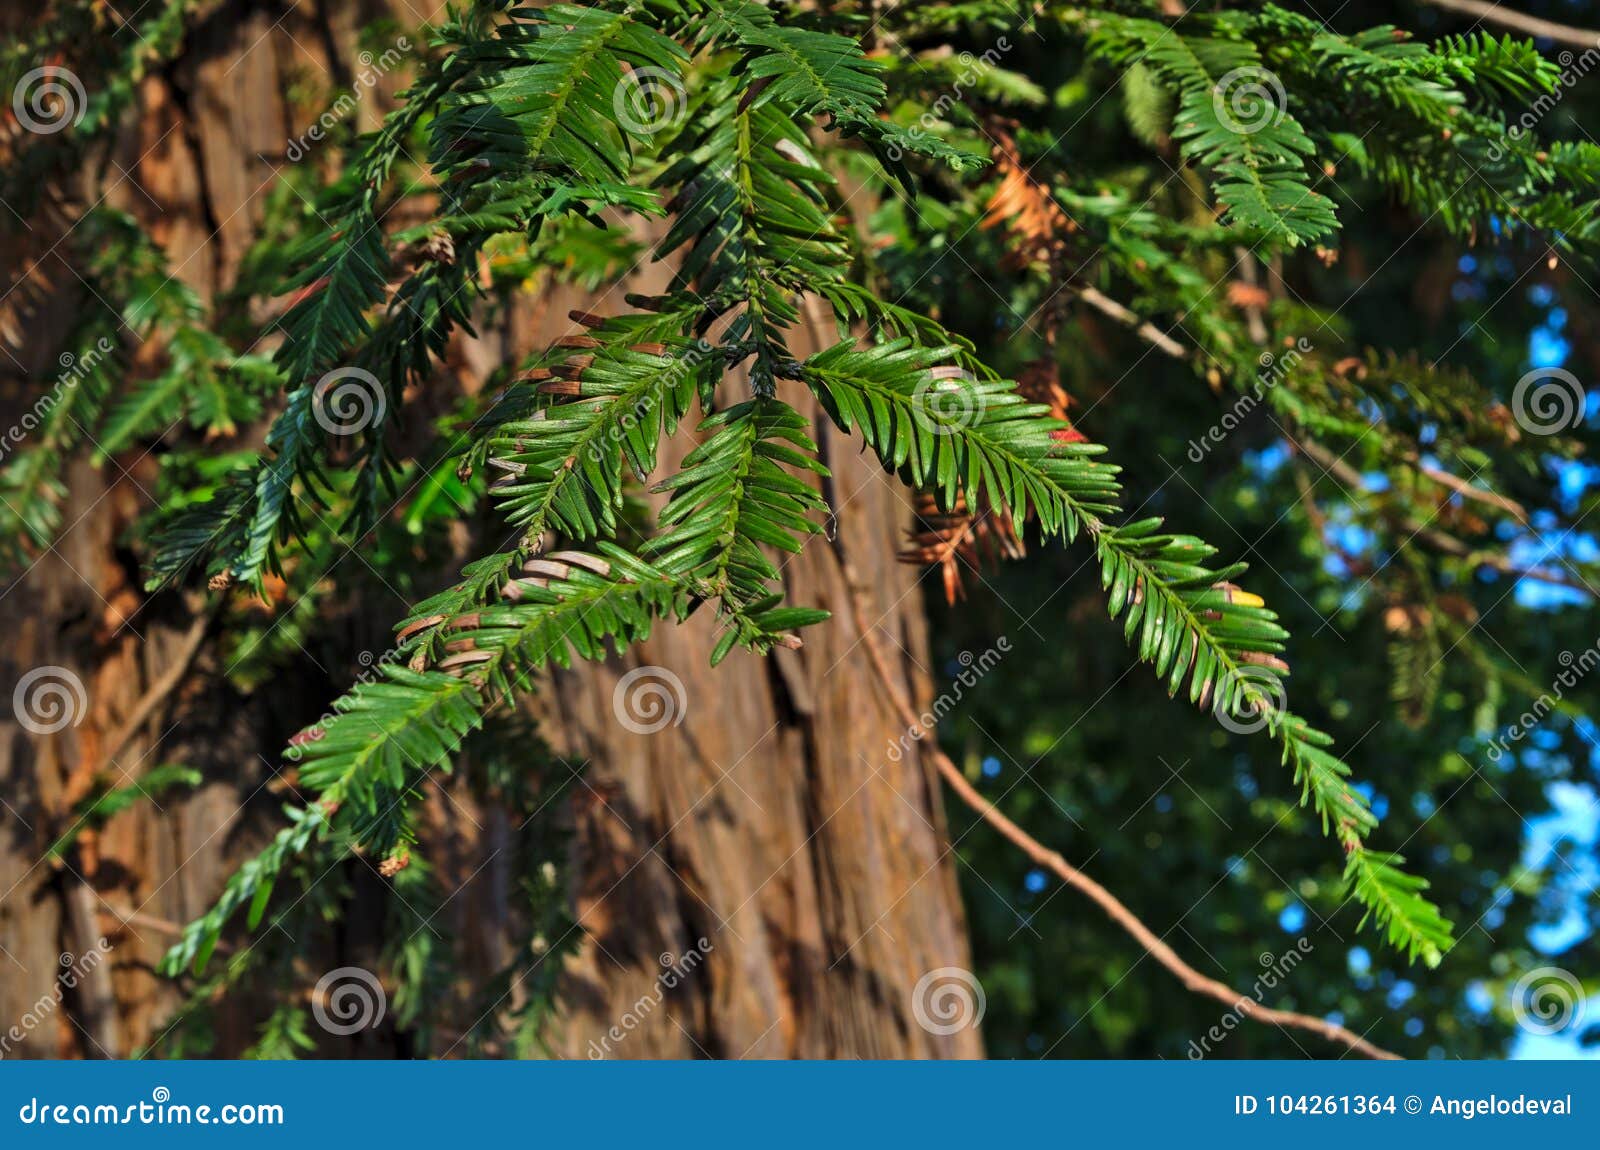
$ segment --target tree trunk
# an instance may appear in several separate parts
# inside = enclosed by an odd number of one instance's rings
[[[835,619],[806,632],[805,648],[762,659],[738,652],[713,671],[708,613],[658,632],[623,658],[552,675],[536,704],[547,740],[585,769],[568,790],[574,834],[570,889],[581,942],[562,976],[552,1047],[570,1057],[900,1057],[980,1055],[976,1030],[939,1035],[917,1024],[912,989],[929,970],[971,965],[936,780],[914,753],[890,763],[883,750],[903,733],[874,679],[851,623],[842,568],[820,538],[783,568],[792,601],[831,608]],[[179,994],[152,971],[178,925],[200,912],[279,820],[275,757],[287,732],[328,705],[306,681],[287,675],[246,701],[221,684],[214,644],[190,645],[193,604],[145,600],[120,535],[148,498],[155,463],[135,450],[106,469],[72,468],[64,539],[0,597],[0,623],[9,635],[3,694],[33,667],[62,666],[81,678],[89,702],[83,723],[43,736],[0,722],[0,823],[0,1019],[36,1018],[3,1052],[12,1056],[121,1056],[160,1041]],[[142,84],[138,117],[120,136],[108,200],[140,218],[163,244],[176,273],[210,297],[233,281],[276,166],[318,109],[293,106],[288,92],[309,71],[334,90],[352,74],[354,34],[385,6],[280,6],[233,0],[199,19],[178,62]],[[927,694],[927,646],[915,573],[893,559],[910,512],[905,492],[834,432],[827,446],[835,475],[829,495],[885,644],[900,649],[907,692]],[[463,984],[483,978],[510,955],[504,812],[453,816],[454,783],[432,816],[424,847],[456,889],[433,924],[451,943],[479,939],[459,968]],[[96,769],[126,782],[164,761],[200,767],[207,781],[196,793],[137,804],[55,864],[41,859]],[[508,328],[457,356],[468,375],[568,329],[567,309],[615,310],[623,290],[659,288],[663,270],[648,266],[598,298],[559,288],[519,308]],[[618,716],[642,685],[681,683],[681,713],[656,733],[637,733]],[[52,375],[51,320],[74,305],[60,282],[24,328],[29,372]],[[219,1014],[217,1054],[237,1054],[264,1004],[235,1001]],[[102,762],[107,744],[173,668],[188,668],[114,759]],[[112,949],[51,1007],[64,968],[103,935]],[[349,955],[306,953],[307,985]],[[394,0],[387,12],[412,39],[419,14]],[[358,1048],[380,1056],[410,1049],[391,1033]],[[47,242],[31,234],[7,258],[39,257]],[[383,602],[364,627],[386,629],[400,610]],[[354,111],[368,128],[380,109],[371,97]],[[789,394],[788,401],[822,420],[809,396]],[[796,332],[796,351],[827,331]],[[345,1056],[352,1047],[325,1041],[322,1053]],[[6,405],[29,392],[10,381]],[[629,711],[633,729],[654,716]]]

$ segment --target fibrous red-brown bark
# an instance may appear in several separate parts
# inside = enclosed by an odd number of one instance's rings
[[[711,670],[712,620],[663,628],[620,660],[552,675],[537,702],[547,739],[585,769],[571,787],[571,893],[582,940],[564,975],[551,1044],[573,1057],[903,1057],[979,1055],[976,1030],[941,1037],[917,1025],[911,988],[931,968],[968,965],[963,923],[935,780],[914,753],[891,763],[883,750],[903,733],[859,649],[834,552],[818,544],[783,568],[792,601],[832,608],[836,619],[806,632],[805,648],[761,659],[739,652]],[[180,993],[152,971],[178,925],[200,912],[275,824],[284,786],[275,766],[282,736],[328,703],[291,674],[243,700],[223,685],[215,643],[203,644],[183,680],[109,763],[104,747],[186,649],[194,604],[172,595],[149,602],[120,539],[153,487],[153,459],[136,450],[103,469],[73,466],[62,541],[2,595],[4,695],[30,667],[59,664],[82,678],[90,703],[82,724],[42,737],[0,720],[0,969],[0,1024],[8,1025],[54,991],[63,953],[81,955],[104,934],[111,957],[7,1049],[10,1056],[122,1056],[160,1040]],[[211,297],[232,282],[287,142],[312,112],[290,105],[291,84],[309,73],[334,88],[329,45],[352,57],[352,32],[381,9],[281,7],[236,0],[204,13],[177,63],[146,80],[102,192],[147,224],[179,276]],[[425,847],[454,891],[431,926],[465,951],[459,979],[467,987],[512,957],[504,814],[477,806],[450,781],[435,792]],[[913,695],[925,693],[926,639],[914,573],[893,560],[910,511],[903,491],[834,432],[828,443],[837,518]],[[93,770],[124,780],[171,760],[202,768],[207,782],[194,793],[135,806],[57,865],[42,858]],[[452,364],[466,377],[568,328],[568,308],[617,309],[622,289],[598,298],[554,288]],[[639,666],[665,667],[683,684],[683,722],[637,735],[616,720],[618,678]],[[48,372],[59,317],[76,304],[71,278],[61,268],[26,327],[28,368]],[[219,1055],[239,1052],[264,1004],[243,1000],[218,1010]],[[6,257],[20,278],[44,249],[43,236],[24,237]],[[664,991],[662,956],[678,959],[700,948],[705,955]],[[347,957],[334,950],[304,954],[309,982]],[[404,30],[437,13],[395,0],[388,10]],[[357,630],[379,633],[403,608],[384,601]],[[355,1048],[368,1055],[410,1050],[383,1032]],[[643,268],[623,288],[659,286],[660,269]],[[477,1020],[435,1018],[447,1038]],[[800,353],[832,325],[795,333]],[[14,372],[6,404],[30,393]],[[819,416],[808,395],[787,395],[801,410]],[[635,1007],[646,997],[659,1000],[641,1020]]]

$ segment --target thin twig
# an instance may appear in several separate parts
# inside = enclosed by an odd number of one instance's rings
[[[1600,47],[1600,34],[1593,30],[1554,22],[1508,9],[1501,5],[1483,0],[1424,0],[1436,7],[1526,33],[1532,36],[1580,47]]]
[[[1173,358],[1181,360],[1189,358],[1189,350],[1148,321],[1143,319],[1120,302],[1107,296],[1093,286],[1075,286],[1071,289],[1080,299],[1121,324],[1131,329],[1157,349]]]
[[[1248,337],[1255,345],[1263,345],[1268,341],[1269,335],[1262,307],[1253,303],[1242,308],[1246,316]],[[1238,267],[1242,281],[1252,288],[1258,288],[1260,283],[1259,264],[1251,249],[1241,246],[1235,249]]]
[[[168,919],[144,913],[126,906],[107,903],[104,908],[110,915],[121,923],[142,927],[163,934],[180,937],[185,933],[186,928],[181,924]],[[217,945],[217,953],[224,955],[232,953],[232,946],[220,941]]]
[[[1186,361],[1192,359],[1194,350],[1177,342],[1117,300],[1108,297],[1091,287],[1077,289],[1080,298],[1131,329],[1157,349],[1173,358]],[[1460,494],[1465,498],[1491,505],[1526,520],[1526,511],[1520,503],[1498,493],[1475,486],[1446,471],[1422,462],[1416,452],[1402,452],[1400,456],[1402,461],[1416,466],[1419,472],[1431,480]],[[1264,327],[1258,330],[1259,318],[1258,309],[1245,309],[1256,312],[1251,324],[1251,336],[1254,343],[1264,343]],[[1257,280],[1252,261],[1251,268],[1245,279],[1253,285]]]
[[[112,763],[168,697],[181,685],[202,645],[209,620],[209,613],[202,613],[195,620],[185,635],[175,660],[138,700],[128,717],[109,737],[101,756],[102,763]]]
[[[1527,517],[1526,509],[1516,500],[1474,485],[1446,471],[1421,462],[1414,453],[1408,453],[1408,460],[1416,463],[1420,472],[1431,480],[1460,494],[1465,498],[1486,504],[1507,512],[1525,521]]]
[[[1414,539],[1438,551],[1517,578],[1528,578],[1566,587],[1593,595],[1596,590],[1579,576],[1570,576],[1553,568],[1521,566],[1500,552],[1475,550],[1467,543],[1443,531],[1431,527],[1380,502],[1379,512],[1399,530],[1408,533],[1408,540]],[[1313,441],[1295,439],[1294,446],[1350,490],[1358,492],[1364,490],[1364,479],[1357,470]]]
[[[1310,1015],[1264,1007],[1250,995],[1204,975],[1186,962],[1111,892],[1028,834],[973,787],[953,761],[930,741],[923,743],[941,776],[958,798],[1040,866],[1050,870],[1066,883],[1086,895],[1190,991],[1214,999],[1240,1015],[1262,1023],[1308,1031],[1372,1059],[1397,1059],[1401,1057],[1377,1046],[1344,1027]],[[864,595],[840,539],[833,540],[855,624],[880,684],[903,722],[914,728],[922,724],[904,693],[898,688],[869,624],[863,603]]]

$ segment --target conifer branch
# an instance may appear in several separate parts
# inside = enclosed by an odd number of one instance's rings
[[[1189,991],[1211,998],[1241,1015],[1261,1023],[1308,1031],[1371,1059],[1396,1060],[1399,1056],[1324,1018],[1262,1006],[1257,998],[1206,976],[1189,964],[1112,892],[1026,832],[972,785],[958,766],[939,747],[933,738],[919,744],[957,798],[1034,862],[1089,898],[1163,967],[1172,972]],[[865,592],[849,561],[842,540],[836,537],[832,543],[839,557],[853,620],[878,684],[901,719],[910,728],[922,729],[922,721],[892,676],[865,607]]]
[[[406,842],[408,797],[425,772],[448,765],[495,704],[527,689],[537,668],[640,639],[658,618],[680,619],[709,601],[724,628],[712,661],[739,645],[766,652],[825,613],[783,603],[776,552],[795,553],[818,531],[820,464],[803,419],[775,397],[781,379],[803,380],[840,428],[859,432],[887,469],[937,492],[942,511],[983,507],[1070,543],[1082,533],[1095,550],[1110,614],[1175,696],[1266,730],[1324,831],[1344,848],[1348,888],[1397,947],[1435,963],[1450,944],[1449,927],[1396,859],[1366,845],[1376,819],[1325,735],[1286,708],[1285,631],[1261,600],[1234,584],[1244,565],[1211,566],[1215,549],[1154,519],[1124,524],[1117,469],[1046,405],[1030,402],[927,310],[888,301],[857,280],[860,243],[841,219],[829,154],[866,151],[905,184],[910,163],[943,163],[947,189],[973,164],[971,112],[912,130],[885,112],[901,96],[854,36],[746,0],[638,7],[476,5],[440,33],[443,49],[324,203],[332,226],[292,260],[295,298],[273,370],[290,385],[263,456],[165,524],[150,570],[161,579],[191,570],[259,584],[320,500],[347,508],[343,534],[361,534],[380,520],[396,469],[391,436],[410,386],[430,378],[450,340],[470,328],[483,293],[475,269],[490,242],[533,242],[553,220],[596,220],[601,209],[669,217],[657,256],[677,262],[667,291],[619,317],[578,316],[586,331],[558,342],[467,431],[464,458],[497,474],[489,494],[519,534],[514,546],[467,564],[457,584],[417,605],[399,632],[406,662],[357,687],[292,749],[326,817],[305,812],[221,908],[269,897],[272,875],[326,831],[371,850]],[[1090,283],[1056,283],[1175,360],[1211,355],[1238,372],[1257,348],[1191,262],[1247,243],[1277,253],[1335,237],[1339,215],[1320,185],[1332,152],[1408,204],[1438,203],[1444,225],[1462,234],[1492,215],[1575,245],[1592,238],[1600,148],[1545,144],[1507,128],[1504,100],[1552,89],[1552,67],[1525,44],[1483,35],[1420,44],[1386,27],[1347,37],[1276,5],[1155,16],[1146,4],[1051,12],[1097,61],[1127,75],[1140,138],[1178,150],[1207,176],[1225,229],[1179,222],[1131,196],[1083,189],[1005,157],[1051,220],[1073,220],[1141,294],[1126,306]],[[1369,404],[1417,423],[1449,421],[1493,441],[1495,419],[1473,382],[1434,371],[1408,390],[1397,365],[1372,363],[1372,387],[1324,368],[1306,385],[1275,388],[1271,403],[1311,432],[1361,432]],[[212,396],[226,345],[174,341],[174,374],[117,400],[110,443],[127,444],[189,391]],[[372,374],[384,401],[350,454],[332,451],[316,420],[321,375],[345,364]],[[432,203],[419,226],[387,235],[382,224],[407,143],[425,134]],[[630,125],[617,95],[649,71],[670,82],[691,109],[683,124]],[[825,301],[850,337],[798,363],[786,342],[806,295]],[[675,475],[655,477],[663,438],[681,433],[698,398],[700,439]],[[626,502],[634,484],[668,495],[651,535]],[[1437,471],[1430,481],[1487,507],[1515,502]],[[1385,426],[1384,449],[1420,469],[1417,433]],[[1188,344],[1139,317],[1151,304],[1187,320]],[[220,908],[178,955],[188,966],[229,917]],[[714,394],[730,374],[747,376],[749,397],[717,412]],[[1482,161],[1485,180],[1448,204],[1440,188]],[[1371,138],[1348,137],[1355,110],[1379,115]],[[213,425],[235,417],[224,404],[188,399]],[[1240,104],[1228,84],[1253,79]],[[982,214],[993,223],[1005,184]],[[406,269],[401,251],[428,256]]]
[[[1289,668],[1279,657],[1287,635],[1259,599],[1233,585],[1244,564],[1213,570],[1204,565],[1215,549],[1191,536],[1162,534],[1159,518],[1113,527],[1105,519],[1119,508],[1115,469],[1093,459],[1104,449],[1066,435],[1070,428],[1039,405],[1029,405],[1004,381],[976,381],[939,366],[948,349],[921,349],[901,340],[864,350],[845,343],[810,358],[800,370],[843,431],[858,431],[887,467],[915,484],[934,483],[942,492],[944,506],[954,506],[958,494],[1006,508],[1021,523],[1031,509],[1043,533],[1071,540],[1083,529],[1098,553],[1110,614],[1124,621],[1124,635],[1176,695],[1187,680],[1189,699],[1237,729],[1265,729],[1278,743],[1302,795],[1347,853],[1347,880],[1372,917],[1398,947],[1434,966],[1451,944],[1448,925],[1420,893],[1427,885],[1398,871],[1399,858],[1369,855],[1363,841],[1377,822],[1364,798],[1349,785],[1350,767],[1326,750],[1333,740],[1286,709],[1282,679]]]

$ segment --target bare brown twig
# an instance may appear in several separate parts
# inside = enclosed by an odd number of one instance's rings
[[[1595,590],[1582,577],[1546,567],[1530,567],[1517,564],[1504,554],[1492,551],[1475,550],[1467,543],[1443,531],[1431,527],[1387,505],[1380,505],[1379,512],[1399,530],[1408,533],[1408,542],[1413,539],[1441,553],[1461,558],[1513,577],[1525,577],[1593,594]],[[1357,470],[1319,445],[1308,440],[1295,439],[1294,447],[1349,489],[1358,492],[1364,489],[1364,479]],[[1506,510],[1521,506],[1507,500]],[[1473,488],[1477,492],[1484,494],[1483,489]]]
[[[1478,0],[1424,0],[1429,4],[1442,9],[1499,25],[1537,37],[1580,47],[1600,47],[1600,32],[1546,20],[1509,9],[1500,4]]]
[[[1486,551],[1473,552],[1468,545],[1442,532],[1430,529],[1409,518],[1398,523],[1416,538],[1434,548],[1452,555],[1471,556],[1475,562],[1506,574],[1529,577],[1593,593],[1587,583],[1553,570],[1520,567],[1502,554]],[[1468,499],[1509,513],[1526,523],[1526,509],[1515,500],[1471,483],[1434,466],[1423,463],[1415,452],[1400,453],[1401,461],[1415,467],[1422,476]],[[1120,303],[1098,293],[1087,287],[1079,296],[1128,326],[1157,349],[1180,361],[1192,358],[1192,350],[1174,341]],[[1306,439],[1291,436],[1296,447],[1354,489],[1359,490],[1363,484],[1359,473],[1326,450]]]
[[[1526,522],[1527,516],[1526,508],[1513,499],[1471,484],[1450,473],[1436,467],[1422,463],[1414,453],[1408,456],[1408,461],[1415,462],[1420,472],[1431,480],[1460,494],[1465,498],[1480,502],[1507,512]]]
[[[1132,330],[1158,350],[1173,358],[1182,360],[1188,358],[1188,350],[1180,343],[1118,301],[1107,296],[1094,287],[1074,285],[1070,290],[1080,299],[1114,320]]]
[[[193,622],[184,636],[177,657],[155,683],[141,696],[127,718],[109,737],[101,755],[102,762],[112,763],[120,753],[171,694],[181,685],[202,645],[210,618],[209,613],[202,613]]]
[[[1312,1032],[1353,1052],[1375,1059],[1397,1059],[1401,1057],[1372,1043],[1344,1027],[1310,1015],[1264,1007],[1250,995],[1204,975],[1186,962],[1111,892],[1023,830],[974,788],[954,762],[930,741],[923,743],[940,775],[958,798],[1042,868],[1048,869],[1068,885],[1086,895],[1190,991],[1215,1000],[1240,1015],[1262,1023]],[[898,688],[869,625],[862,590],[841,539],[835,538],[832,542],[840,563],[854,622],[877,679],[902,721],[912,727],[919,727],[921,721],[903,692]]]

